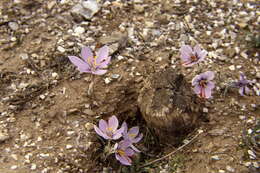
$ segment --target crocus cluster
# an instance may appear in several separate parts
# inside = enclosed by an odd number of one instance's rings
[[[192,86],[194,86],[193,90],[199,97],[204,98],[211,98],[212,96],[212,90],[215,86],[215,85],[212,81],[214,78],[214,72],[210,71],[207,71],[205,72],[195,76],[192,80]],[[206,51],[201,49],[199,45],[196,45],[193,49],[191,46],[187,45],[183,45],[180,49],[180,51],[182,63],[183,66],[188,67],[192,66],[195,64],[197,64],[205,59],[207,53]]]
[[[111,58],[109,55],[109,50],[108,46],[104,45],[106,46],[101,47],[95,55],[94,56],[92,50],[88,47],[83,47],[81,51],[81,58],[74,56],[69,56],[69,60],[75,65],[80,72],[84,72],[98,75],[102,75],[106,73],[107,71],[106,69],[111,59]]]
[[[122,137],[124,139],[114,145],[114,151],[116,159],[122,164],[125,165],[131,165],[132,161],[130,157],[134,155],[136,151],[137,152],[141,152],[133,145],[138,142],[142,139],[143,135],[139,133],[139,127],[136,126],[131,128],[129,130],[125,121],[119,129],[119,124],[118,120],[116,116],[113,116],[109,118],[108,122],[102,119],[99,122],[99,123],[98,127],[94,125],[94,129],[98,135],[102,137],[107,140],[116,140]]]

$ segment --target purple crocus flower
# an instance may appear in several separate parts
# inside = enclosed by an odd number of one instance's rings
[[[134,151],[130,148],[131,143],[132,142],[123,140],[118,143],[116,143],[114,147],[115,151],[115,156],[116,158],[121,164],[130,166],[132,163],[132,161],[130,157],[134,155]]]
[[[94,129],[98,135],[99,135],[105,139],[114,140],[119,139],[121,137],[124,130],[124,129],[123,125],[120,129],[117,129],[119,124],[117,119],[116,116],[113,116],[109,118],[108,123],[104,120],[102,118],[99,122],[99,124],[98,128],[95,124]]]
[[[122,125],[123,128],[124,126],[123,137],[125,141],[129,141],[131,144],[130,146],[134,151],[139,152],[141,151],[137,149],[133,144],[133,143],[137,143],[142,139],[143,135],[144,134],[139,134],[138,136],[139,131],[139,127],[136,126],[131,128],[131,129],[128,130],[127,124],[124,122]]]
[[[252,83],[252,82],[251,80],[247,80],[245,75],[242,73],[240,73],[240,79],[232,84],[233,86],[239,88],[239,94],[242,96],[244,96],[244,94],[249,94],[250,90],[248,87],[248,85]]]
[[[90,48],[88,47],[83,47],[81,51],[81,58],[79,58],[75,56],[69,56],[69,60],[76,66],[80,72],[93,73],[91,74],[101,75],[105,74],[107,71],[107,70],[103,68],[107,68],[108,65],[111,59],[110,55],[109,57],[109,52],[108,45],[107,47],[106,45],[99,49],[98,53],[97,51],[97,56],[93,56],[93,54]]]
[[[183,62],[182,64],[187,67],[189,67],[200,62],[201,61],[203,61],[207,53],[205,50],[201,50],[201,48],[197,44],[192,50],[192,47],[188,45],[183,45],[180,50],[181,54],[181,59]]]
[[[211,98],[211,91],[215,86],[215,84],[210,80],[213,80],[214,76],[214,72],[210,71],[206,71],[208,72],[205,72],[195,76],[192,80],[192,86],[194,86],[194,92],[198,95],[203,98]]]

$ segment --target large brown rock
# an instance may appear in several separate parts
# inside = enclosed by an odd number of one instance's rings
[[[146,79],[144,83],[144,87],[142,88],[138,98],[138,105],[143,116],[149,126],[154,129],[160,139],[165,142],[177,142],[176,139],[177,138],[187,134],[199,125],[200,119],[202,115],[202,108],[203,104],[200,99],[196,96],[192,90],[191,85],[187,82],[182,74],[177,70],[170,68],[168,68],[159,72],[155,73]]]

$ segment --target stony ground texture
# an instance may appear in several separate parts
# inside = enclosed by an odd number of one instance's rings
[[[251,173],[259,171],[259,137],[260,97],[260,67],[259,42],[260,2],[256,0],[119,0],[88,1],[69,0],[0,0],[0,6],[0,152],[0,173],[19,173],[112,172],[123,172],[118,167],[108,161],[102,162],[95,155],[102,145],[93,131],[93,125],[101,118],[106,118],[114,114],[121,119],[136,122],[141,117],[137,104],[138,94],[143,85],[143,80],[152,73],[167,67],[180,68],[179,47],[184,44],[199,44],[209,52],[207,58],[199,67],[185,68],[181,69],[188,81],[200,72],[211,70],[216,74],[215,80],[216,86],[212,99],[206,101],[204,111],[209,121],[203,123],[199,129],[203,132],[194,142],[166,160],[132,172],[142,172],[215,173]],[[78,55],[82,46],[99,47],[104,44],[109,45],[112,60],[107,74],[95,77],[93,86],[89,86],[91,78],[89,74],[80,74],[68,60],[67,55]],[[140,154],[141,160],[138,166],[164,155],[176,148],[169,145],[152,148],[145,137],[138,147],[144,152]],[[240,96],[237,89],[227,87],[230,82],[238,79],[240,71],[253,81],[250,96]],[[137,122],[145,132],[146,125],[143,120]]]

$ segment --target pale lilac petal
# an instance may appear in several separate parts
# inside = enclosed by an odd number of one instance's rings
[[[132,140],[133,143],[137,143],[143,138],[143,134],[140,134],[139,136],[133,139]]]
[[[211,98],[212,96],[211,95],[212,91],[213,90],[208,87],[206,87],[204,91],[205,91],[205,98]]]
[[[110,63],[111,59],[110,55],[109,57],[108,57],[102,62],[96,67],[98,68],[107,68],[109,63]]]
[[[99,129],[104,132],[106,132],[108,127],[108,125],[106,121],[102,119],[99,121]]]
[[[94,124],[94,129],[97,134],[105,139],[112,139],[109,137],[104,133],[96,126]]]
[[[200,95],[202,89],[200,85],[195,85],[194,89],[193,89],[196,94],[199,95]]]
[[[125,154],[128,156],[133,156],[134,155],[134,151],[130,148],[128,148],[125,150]]]
[[[197,85],[198,85],[198,84],[202,77],[200,76],[202,75],[196,75],[192,80],[192,86]]]
[[[114,132],[118,127],[118,121],[117,117],[113,115],[113,116],[109,118],[108,123],[108,127],[112,129]]]
[[[92,73],[98,75],[102,75],[106,73],[108,71],[106,70],[99,69],[95,71],[92,71]]]
[[[135,126],[137,127],[133,127],[128,131],[128,135],[130,138],[134,138],[138,135],[139,131],[139,127]]]
[[[122,140],[124,141],[120,141],[119,144],[119,148],[124,150],[130,146],[131,145],[131,141],[127,140]]]
[[[106,46],[101,47],[97,53],[97,59],[96,60],[97,64],[100,64],[101,63],[108,58],[109,54],[109,50],[108,46],[104,45]]]
[[[200,51],[202,52],[198,53],[199,58],[200,56],[199,61],[203,61],[205,58],[207,54],[207,52],[205,51]]]
[[[198,54],[201,53],[201,49],[199,45],[197,44],[194,48],[194,52]]]
[[[213,80],[214,78],[214,72],[210,71],[206,71],[208,72],[203,73],[207,78],[205,79],[209,80]]]
[[[136,152],[139,153],[142,152],[133,145],[129,146]]]
[[[193,53],[192,48],[188,45],[184,45],[180,48],[181,56],[182,61],[186,62],[187,60],[189,62],[190,61],[190,57]]]
[[[207,84],[207,88],[211,89],[215,88],[215,86],[214,82],[209,81]]]
[[[129,166],[131,165],[131,159],[128,157],[123,157],[118,154],[115,154],[116,158],[121,164]]]
[[[240,73],[240,80],[243,80],[241,81],[246,80],[246,78],[244,74],[242,73]]]
[[[123,136],[127,135],[127,129],[128,131],[127,123],[125,122],[123,122],[121,129],[123,126],[124,130],[122,134],[125,135]]]
[[[89,63],[87,63],[81,59],[75,56],[69,56],[69,60],[76,66],[77,66],[78,70],[81,72],[90,72],[90,66],[87,64]]]
[[[244,96],[244,87],[240,87],[239,90],[239,94],[242,96]]]
[[[120,138],[123,134],[125,128],[122,126],[120,129],[116,130],[113,136],[114,141],[115,140]]]
[[[91,60],[93,60],[93,55],[92,50],[88,47],[83,47],[81,51],[81,55],[83,60],[89,63],[88,59]]]
[[[246,86],[244,87],[245,89],[244,88],[245,94],[249,95],[248,94],[250,93],[250,89]]]

